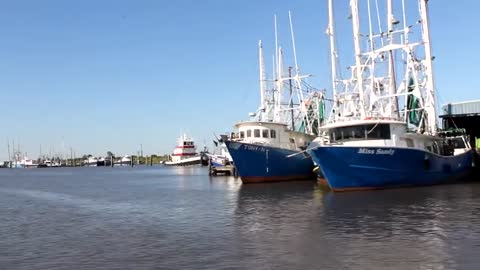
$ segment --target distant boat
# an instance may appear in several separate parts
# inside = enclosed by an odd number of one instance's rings
[[[37,165],[37,168],[44,168],[57,167],[61,167],[61,164],[59,162],[48,160],[50,159],[47,159]]]
[[[210,159],[211,166],[218,167],[229,165],[233,163],[233,160],[229,152],[223,139],[220,139],[219,142],[214,142],[216,143],[218,148],[216,153],[212,153],[212,154],[208,153],[204,154]],[[223,138],[226,139],[226,136]]]
[[[172,166],[182,166],[195,165],[202,164],[206,157],[208,163],[208,157],[205,156],[196,152],[196,147],[193,139],[184,134],[177,140],[177,145],[173,152],[170,156],[170,160],[164,162],[165,165]]]
[[[29,159],[28,157],[24,157],[24,158],[17,160],[9,161],[5,162],[5,166],[7,167],[14,168],[35,168],[39,165],[38,164],[36,160]]]
[[[127,165],[131,165],[131,161],[132,161],[130,156],[126,155],[122,157],[119,161],[115,162],[114,161],[114,165],[120,165],[124,166]]]
[[[85,165],[83,166],[89,166],[96,167],[98,164],[98,160],[99,162],[98,158],[94,157],[88,157],[88,158],[84,160],[83,164]]]
[[[38,162],[36,160],[30,159],[26,157],[24,158],[20,161],[23,167],[28,168],[36,168],[38,166]]]

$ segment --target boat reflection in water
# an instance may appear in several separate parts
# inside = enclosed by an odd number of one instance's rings
[[[364,269],[374,262],[382,262],[381,269],[457,269],[464,265],[472,264],[472,260],[467,258],[475,258],[474,249],[475,245],[472,235],[480,236],[480,230],[471,230],[470,226],[471,220],[475,218],[473,213],[465,213],[464,209],[470,208],[469,202],[474,196],[473,189],[480,189],[474,185],[447,185],[431,187],[404,188],[391,190],[344,193],[327,192],[323,197],[324,214],[319,226],[326,232],[325,239],[335,249],[335,253],[341,255],[341,261],[353,268]],[[460,200],[458,196],[465,198]]]

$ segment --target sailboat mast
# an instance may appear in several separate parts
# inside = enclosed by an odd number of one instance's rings
[[[7,140],[8,155],[9,161],[9,166],[11,169],[11,158],[10,147],[10,143],[8,139]]]
[[[360,115],[362,119],[365,118],[364,98],[363,85],[363,80],[362,71],[363,67],[361,59],[360,36],[359,14],[358,13],[358,0],[351,0],[350,3],[352,15],[353,33],[354,40],[355,58],[355,70],[358,90],[359,92],[360,103],[359,101],[360,109]]]
[[[333,0],[328,0],[328,5],[329,23],[328,25],[327,34],[329,35],[330,45],[331,68],[332,85],[333,97],[334,104],[336,104],[337,92],[337,54],[336,50],[334,21],[333,4]]]
[[[427,3],[428,0],[419,0],[420,10],[421,15],[422,33],[422,37],[424,45],[425,53],[425,63],[427,79],[426,85],[427,89],[427,100],[425,106],[427,112],[428,122],[427,129],[430,134],[435,135],[437,127],[437,115],[435,105],[434,85],[433,76],[433,69],[430,37],[429,28],[428,16]]]

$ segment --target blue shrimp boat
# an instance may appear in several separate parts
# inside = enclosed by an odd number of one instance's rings
[[[463,135],[456,138],[463,141],[463,148],[458,151],[452,147],[452,138],[445,137],[437,127],[437,122],[430,42],[427,11],[427,0],[420,0],[418,9],[420,12],[419,31],[412,31],[407,22],[403,22],[403,28],[396,29],[400,22],[394,19],[391,0],[387,1],[388,25],[388,36],[376,35],[371,32],[367,35],[361,35],[358,17],[358,0],[351,0],[351,9],[354,34],[356,62],[352,70],[352,79],[345,84],[343,92],[335,95],[335,106],[328,124],[322,127],[325,136],[314,140],[309,146],[307,151],[318,165],[330,188],[335,191],[360,190],[407,186],[431,185],[456,182],[468,175],[472,170],[473,153],[467,139]],[[370,46],[366,52],[361,50],[361,37],[368,37]],[[333,33],[333,23],[332,0],[329,0],[330,33]],[[402,56],[402,63],[394,61],[394,55]],[[375,41],[374,37],[381,38],[383,42]],[[405,71],[403,75],[397,74],[398,70]],[[399,83],[396,78],[403,78]]]
[[[315,90],[307,92],[302,89],[302,77],[297,73],[294,77],[290,70],[286,76],[282,69],[282,50],[280,49],[276,52],[278,56],[277,77],[271,90],[267,90],[266,80],[264,70],[262,46],[260,41],[259,46],[260,78],[260,106],[257,112],[250,114],[252,119],[235,125],[235,135],[224,141],[239,175],[244,183],[315,179],[314,164],[306,152],[301,155],[295,155],[298,151],[303,151],[315,138],[323,119],[323,92]]]
[[[314,160],[318,163],[321,171],[331,189],[337,191],[361,190],[408,186],[427,185],[450,183],[463,179],[471,172],[473,157],[471,149],[465,148],[461,153],[454,155],[442,137],[424,136],[418,134],[403,132],[405,123],[393,121],[371,119],[369,123],[365,121],[358,121],[357,126],[350,122],[348,126],[325,126],[332,138],[332,143],[318,145],[316,141],[311,144],[309,152]],[[354,139],[345,137],[342,139],[333,137],[342,133],[342,129],[359,131],[358,137]],[[365,134],[374,127],[374,131],[361,139],[360,134]],[[465,140],[465,144],[469,143]]]
[[[254,121],[240,123],[235,126],[238,128],[237,138],[230,140],[226,140],[225,143],[232,158],[243,183],[248,183],[313,179],[315,178],[314,170],[314,165],[311,159],[307,154],[290,156],[300,151],[306,149],[307,145],[315,138],[315,136],[288,130],[286,124],[269,122],[259,122]]]

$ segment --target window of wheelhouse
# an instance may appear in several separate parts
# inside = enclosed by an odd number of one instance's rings
[[[260,129],[254,129],[254,137],[259,138],[260,136]]]
[[[246,135],[247,133],[246,137],[252,137],[252,133],[251,135],[252,131],[251,130],[247,130],[247,131]]]
[[[271,131],[270,129],[270,138],[276,138],[276,131],[272,129]]]
[[[456,149],[460,149],[467,148],[463,139],[461,138],[454,138],[452,139],[453,147]]]
[[[244,131],[240,131],[239,133],[239,137],[242,138],[246,137],[245,136],[245,132]]]
[[[267,129],[263,129],[262,132],[262,137],[264,138],[268,138],[269,136],[269,130]]]
[[[344,127],[334,128],[329,131],[331,141],[353,140],[357,140],[376,139],[386,140],[391,138],[390,129],[390,124],[370,124],[368,125],[361,125]]]

